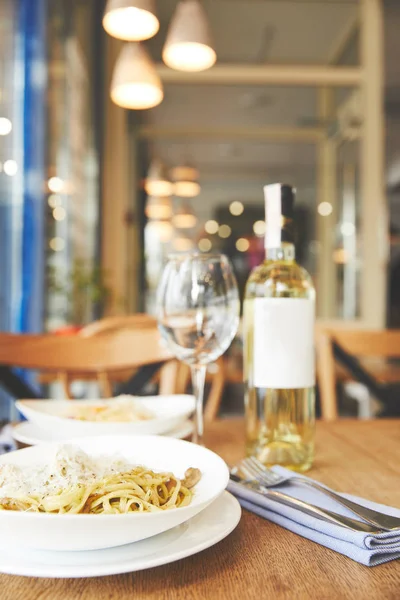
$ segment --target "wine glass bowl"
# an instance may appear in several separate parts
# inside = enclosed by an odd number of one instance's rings
[[[239,320],[240,302],[236,280],[227,256],[216,254],[181,254],[170,256],[162,276],[158,291],[158,321],[161,334],[171,351],[177,358],[191,367],[194,392],[196,397],[196,424],[195,441],[201,441],[203,428],[202,419],[202,406],[206,365],[216,360],[227,350],[237,331]]]

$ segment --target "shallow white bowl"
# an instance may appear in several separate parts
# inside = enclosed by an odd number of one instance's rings
[[[51,429],[45,429],[39,428],[36,424],[29,421],[24,421],[14,425],[11,430],[11,434],[15,441],[26,446],[30,446],[50,442],[56,442],[63,443],[67,440],[72,440],[76,437],[83,437],[81,436],[61,436],[58,431],[54,431]],[[163,435],[177,439],[189,439],[192,433],[193,433],[194,425],[191,419],[179,424],[179,426],[167,432]]]
[[[71,414],[75,407],[96,406],[112,402],[114,399],[104,400],[24,400],[16,402],[16,406],[25,418],[34,423],[44,430],[50,429],[63,437],[68,436],[110,435],[119,434],[158,435],[170,431],[186,420],[194,412],[195,402],[193,395],[162,395],[164,396],[141,397],[133,397],[137,405],[154,413],[154,418],[146,420],[129,422],[100,422],[76,420],[67,416]]]
[[[190,506],[154,513],[134,513],[123,515],[110,515],[78,514],[79,515],[35,513],[12,511],[0,511],[0,529],[3,539],[9,540],[11,544],[40,549],[61,551],[93,550],[118,546],[151,537],[174,527],[188,520],[206,508],[224,491],[229,479],[229,473],[227,465],[218,455],[203,447],[184,441],[165,437],[151,436],[101,436],[71,440],[71,444],[75,445],[94,457],[118,454],[133,464],[142,464],[156,471],[170,471],[179,477],[183,477],[185,470],[190,467],[198,467],[203,475],[195,488],[195,493]],[[61,444],[55,443],[46,443],[0,456],[0,464],[38,465],[50,462]]]

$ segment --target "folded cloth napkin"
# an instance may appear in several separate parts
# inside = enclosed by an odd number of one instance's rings
[[[289,530],[346,556],[366,566],[374,566],[400,557],[400,529],[392,531],[375,534],[353,531],[335,524],[323,521],[303,513],[297,509],[286,506],[232,481],[228,484],[228,490],[237,497],[242,507]],[[318,491],[300,484],[281,485],[273,488],[293,497],[343,515],[358,519],[354,513]],[[342,495],[364,506],[392,516],[400,517],[400,510],[392,508],[343,493]],[[293,472],[276,465],[272,470],[284,476],[293,476]]]

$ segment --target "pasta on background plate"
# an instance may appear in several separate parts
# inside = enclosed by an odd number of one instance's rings
[[[97,422],[132,422],[155,419],[154,413],[146,408],[141,404],[140,400],[132,396],[126,395],[120,395],[120,396],[106,400],[94,405],[84,405],[80,406],[76,404],[67,411],[66,418],[82,421]]]

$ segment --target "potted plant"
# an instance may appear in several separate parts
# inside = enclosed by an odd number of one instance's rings
[[[54,333],[63,334],[73,334],[93,319],[95,312],[97,317],[101,317],[111,296],[110,288],[105,283],[106,275],[103,269],[97,265],[92,265],[85,260],[77,257],[73,262],[67,277],[63,276],[54,266],[50,266],[48,272],[48,291],[63,299],[59,317],[68,325],[58,328]]]

